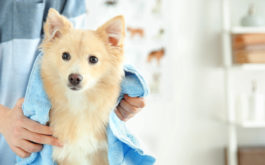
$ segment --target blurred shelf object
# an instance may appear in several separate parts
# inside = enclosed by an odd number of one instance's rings
[[[265,64],[254,64],[248,63],[250,64],[233,64],[231,67],[231,69],[235,70],[239,70],[254,71],[265,71]]]
[[[265,27],[242,27],[238,26],[240,27],[235,27],[231,28],[231,31],[229,31],[233,34],[246,34],[261,33],[265,33]]]
[[[244,34],[232,34],[231,38],[232,40],[232,53],[233,63],[238,64],[247,64],[251,63],[256,64],[265,64],[265,33],[255,33],[251,34],[248,33]]]
[[[238,165],[264,165],[265,163],[265,147],[256,147],[252,146],[254,147],[240,147],[239,146],[237,155],[238,159]]]
[[[238,150],[236,156],[238,161],[238,165],[264,165],[265,163],[265,147],[263,146],[255,147],[257,146],[241,146],[237,148],[239,149]],[[227,155],[228,151],[228,148],[225,148],[224,152],[226,153],[225,158],[225,165],[228,165],[229,163]]]
[[[237,123],[238,126],[244,128],[265,128],[265,121],[263,122],[248,121],[243,122]],[[265,165],[265,162],[264,163]]]

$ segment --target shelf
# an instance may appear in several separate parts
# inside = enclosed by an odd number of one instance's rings
[[[265,121],[263,122],[253,122],[247,121],[249,122],[243,122],[236,124],[239,126],[245,128],[265,128]]]
[[[229,68],[233,69],[244,70],[248,70],[252,71],[250,70],[259,71],[265,71],[265,64],[234,64]]]
[[[265,33],[265,27],[234,27],[231,29],[231,33],[234,34],[241,34],[256,33]]]

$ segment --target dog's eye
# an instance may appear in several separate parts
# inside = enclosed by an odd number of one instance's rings
[[[98,62],[98,58],[95,56],[90,56],[89,59],[89,63],[94,64],[96,64]]]
[[[69,53],[68,52],[64,52],[62,55],[62,59],[66,61],[69,61],[71,57]]]

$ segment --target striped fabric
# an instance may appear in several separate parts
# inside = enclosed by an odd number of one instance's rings
[[[13,107],[17,99],[24,97],[26,88],[33,63],[38,54],[39,54],[38,47],[42,39],[43,33],[42,27],[46,17],[49,8],[54,8],[73,22],[75,26],[82,26],[82,18],[85,18],[86,11],[85,6],[85,0],[0,0],[0,104],[4,105],[10,108]],[[15,155],[11,150],[4,139],[4,137],[0,135],[0,165],[15,165]]]

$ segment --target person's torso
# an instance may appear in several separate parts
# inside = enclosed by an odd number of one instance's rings
[[[68,17],[75,17],[85,12],[85,6],[82,1],[68,0],[1,0],[0,3],[0,104],[12,108],[20,97],[24,97],[31,69],[34,61],[39,52],[38,47],[41,41],[42,35],[42,30],[43,22],[45,19],[49,8],[54,8]],[[8,146],[2,135],[0,133],[0,165],[10,165],[15,164],[15,155]]]

